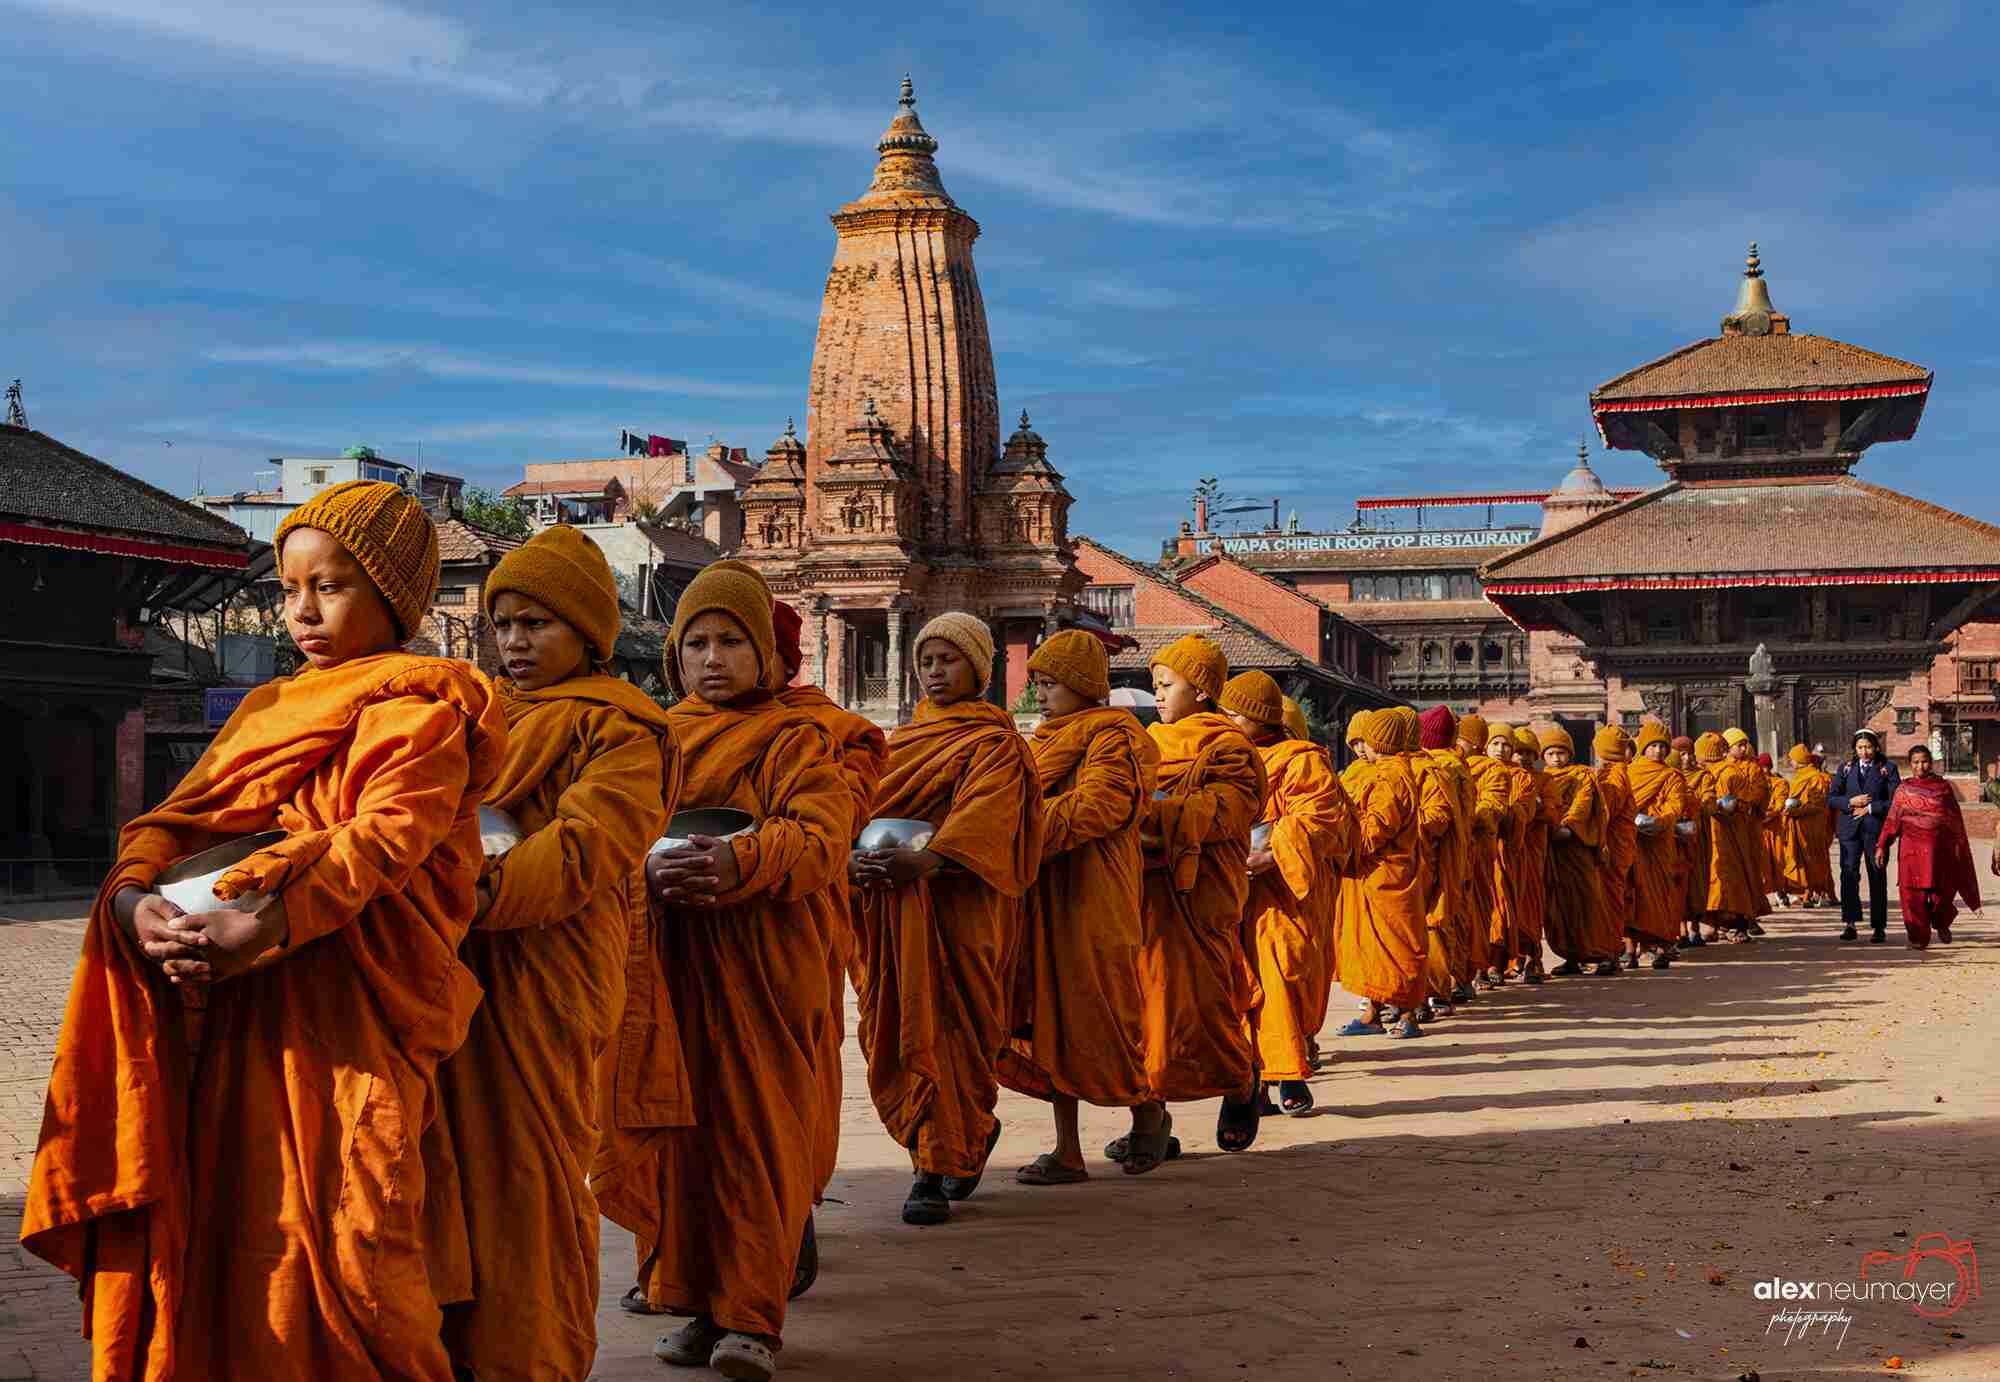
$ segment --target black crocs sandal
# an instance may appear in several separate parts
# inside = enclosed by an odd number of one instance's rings
[[[664,1315],[670,1312],[662,1308],[653,1306],[649,1301],[643,1286],[635,1284],[619,1298],[618,1304],[622,1310],[632,1314],[645,1316]]]
[[[1216,1132],[1216,1143],[1226,1152],[1239,1152],[1248,1150],[1255,1142],[1261,1121],[1258,1098],[1254,1097],[1240,1102],[1225,1098],[1219,1111]]]
[[[1087,1169],[1071,1167],[1061,1162],[1051,1153],[1042,1153],[1029,1163],[1017,1169],[1015,1180],[1020,1184],[1034,1186],[1054,1186],[1081,1183],[1090,1179]]]
[[[1160,1127],[1151,1134],[1134,1133],[1128,1135],[1127,1155],[1122,1159],[1122,1169],[1126,1175],[1143,1175],[1182,1155],[1179,1138],[1172,1136],[1172,1115],[1163,1110]]]
[[[1304,1080],[1286,1080],[1278,1083],[1279,1103],[1277,1110],[1291,1117],[1302,1117],[1312,1112],[1315,1106],[1314,1098],[1309,1085]]]
[[[915,1179],[901,1211],[902,1222],[915,1226],[931,1226],[949,1222],[951,1215],[951,1203],[944,1195],[939,1177],[932,1174],[919,1174]]]
[[[948,1201],[961,1201],[968,1199],[978,1188],[983,1178],[985,1167],[1001,1135],[1001,1123],[996,1119],[982,1158],[980,1171],[969,1177],[946,1176],[942,1178],[942,1192]]]

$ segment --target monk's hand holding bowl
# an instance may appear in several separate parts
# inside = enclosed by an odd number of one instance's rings
[[[651,855],[647,862],[648,877],[656,895],[666,901],[709,903],[740,885],[740,872],[733,848],[728,841],[711,836],[692,835],[687,845]]]
[[[119,891],[113,902],[114,916],[147,956],[157,963],[198,961],[207,940],[200,933],[185,931],[175,924],[185,917],[181,907],[157,893],[136,887],[126,887]]]
[[[284,908],[274,899],[253,912],[226,908],[180,917],[172,924],[183,933],[202,936],[201,959],[171,959],[162,964],[172,981],[204,984],[232,978],[250,969],[264,954],[287,943],[289,930]]]
[[[1561,840],[1567,840],[1573,838],[1573,832],[1571,828],[1565,825],[1558,825],[1555,829],[1554,834],[1555,838]]]
[[[1253,876],[1261,875],[1270,871],[1276,866],[1275,853],[1267,848],[1251,852],[1246,859],[1246,865],[1249,873]]]
[[[857,852],[853,857],[853,872],[858,882],[865,887],[889,890],[898,889],[937,873],[945,864],[944,858],[927,850],[896,849]]]

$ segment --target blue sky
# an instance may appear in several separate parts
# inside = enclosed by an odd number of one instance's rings
[[[0,375],[23,377],[34,425],[179,493],[244,487],[268,455],[325,454],[362,442],[497,486],[535,459],[612,454],[621,426],[763,449],[803,405],[819,295],[834,244],[826,214],[864,190],[902,72],[912,72],[948,190],[985,228],[976,250],[1006,417],[1026,406],[1078,499],[1071,526],[1143,555],[1176,526],[1199,475],[1337,528],[1360,493],[1550,486],[1571,463],[1593,385],[1712,331],[1731,303],[1746,241],[1760,240],[1775,302],[1795,325],[1925,363],[1939,376],[1918,440],[1871,452],[1862,476],[2000,522],[2000,355],[1992,313],[2000,203],[1990,6],[1925,4],[1335,6],[1184,9],[1027,1],[950,9],[601,3],[427,7],[409,0],[320,5],[287,0],[0,0],[9,84],[0,134]],[[1607,483],[1653,484],[1650,461],[1600,457]]]

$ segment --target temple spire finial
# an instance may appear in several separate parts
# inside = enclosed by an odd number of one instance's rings
[[[1021,430],[1028,430],[1030,426],[1029,412],[1023,407],[1020,416],[1019,423]]]
[[[29,425],[22,403],[21,379],[15,378],[6,390],[7,413],[5,421],[9,425],[26,429]]]
[[[913,109],[915,104],[914,87],[910,73],[906,72],[902,78],[899,102],[900,106]]]
[[[1776,311],[1771,301],[1768,283],[1763,274],[1758,243],[1752,240],[1746,257],[1734,310],[1722,320],[1722,334],[1728,335],[1762,336],[1788,333],[1789,319]]]
[[[1579,465],[1587,469],[1589,465],[1589,457],[1586,437],[1579,435],[1578,460]]]
[[[795,418],[788,416],[787,422],[784,435],[789,438],[795,438]]]

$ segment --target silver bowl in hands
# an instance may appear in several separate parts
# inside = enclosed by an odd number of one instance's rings
[[[525,834],[520,826],[509,814],[496,808],[482,805],[479,809],[478,815],[483,855],[488,858],[495,858],[505,854],[525,838]]]
[[[1799,809],[1801,804],[1801,800],[1794,796],[1786,799],[1784,803],[1784,808],[1787,812],[1796,813]]]
[[[1634,818],[1634,824],[1638,833],[1650,836],[1660,834],[1662,823],[1659,817],[1644,813],[1637,813]]]
[[[1698,828],[1698,822],[1691,820],[1683,820],[1676,823],[1676,833],[1683,838],[1692,838],[1696,835]]]
[[[706,836],[724,840],[748,833],[756,826],[750,813],[732,808],[689,808],[675,813],[668,821],[665,834],[650,847],[649,854],[679,849],[691,845],[693,836]]]
[[[1250,834],[1250,847],[1253,852],[1264,850],[1268,848],[1274,831],[1275,822],[1265,822],[1254,827]]]
[[[1732,794],[1717,798],[1717,807],[1726,814],[1733,814],[1737,804],[1737,799]]]
[[[928,846],[937,828],[927,821],[896,818],[879,818],[870,821],[860,834],[857,845],[863,852],[876,852],[897,849],[922,850]]]
[[[238,838],[197,853],[170,866],[155,879],[154,890],[188,914],[198,914],[228,909],[250,912],[258,911],[269,898],[261,894],[247,894],[229,901],[221,900],[214,892],[214,884],[227,872],[248,858],[284,840],[288,832],[276,830]]]

